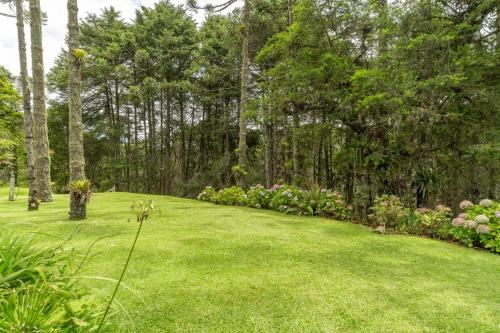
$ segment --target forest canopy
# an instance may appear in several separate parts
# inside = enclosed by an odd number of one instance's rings
[[[339,190],[362,216],[380,194],[399,195],[405,203],[415,207],[442,203],[456,207],[462,199],[498,198],[500,166],[499,60],[500,56],[499,5],[497,0],[342,1],[338,0],[248,0],[248,27],[242,24],[242,7],[228,13],[212,12],[201,25],[193,19],[193,8],[160,1],[152,7],[139,7],[132,23],[124,20],[117,9],[110,7],[84,17],[80,23],[80,35],[85,163],[85,175],[98,189],[176,195],[193,197],[207,185],[227,187],[237,183],[241,185],[289,183],[305,188],[315,185]],[[65,192],[69,181],[68,136],[68,82],[67,51],[63,51],[48,75],[49,97],[48,120],[53,190]],[[248,34],[248,93],[244,112],[241,112],[242,35]],[[241,164],[241,117],[245,117],[245,158]]]

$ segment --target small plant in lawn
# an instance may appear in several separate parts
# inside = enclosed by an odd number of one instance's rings
[[[274,192],[273,197],[270,204],[270,208],[279,212],[297,214],[301,212],[300,204],[300,200],[302,196],[302,190],[296,187],[289,185],[284,185],[276,184],[268,191]]]

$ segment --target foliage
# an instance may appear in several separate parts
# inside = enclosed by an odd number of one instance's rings
[[[401,227],[405,222],[408,217],[408,211],[404,209],[403,205],[399,197],[394,195],[383,195],[376,198],[374,202],[374,206],[371,209],[372,213],[369,217],[369,220],[376,225],[382,225],[388,228],[393,228],[397,229]]]
[[[70,184],[69,188],[71,193],[77,197],[81,205],[87,205],[91,199],[93,194],[92,191],[92,185],[89,179],[82,179],[84,180],[79,180],[74,182]]]
[[[246,194],[247,196],[244,204],[250,207],[257,208],[269,209],[274,196],[276,192],[267,190],[263,185],[259,184],[250,187]]]
[[[270,208],[277,211],[285,213],[304,214],[310,213],[311,216],[314,213],[307,210],[307,207],[300,207],[301,202],[300,200],[303,193],[303,190],[294,186],[288,185],[275,184],[268,190],[273,193],[273,197],[270,203]]]
[[[456,240],[469,247],[477,246],[478,247],[483,247],[493,252],[500,252],[500,203],[488,199],[484,199],[475,204],[469,201],[463,201],[460,205],[463,212],[453,219],[453,226],[451,233]]]
[[[217,197],[217,191],[211,186],[206,186],[206,187],[197,197],[198,200],[209,202],[214,202],[215,204]]]
[[[198,196],[198,200],[218,203],[228,205],[244,205],[254,208],[270,209],[285,213],[300,215],[318,216],[331,217],[337,219],[346,220],[351,217],[351,208],[345,202],[342,197],[338,192],[324,189],[314,188],[308,191],[289,185],[277,184],[273,185],[270,189],[266,189],[263,185],[258,184],[250,187],[246,194],[240,187],[234,187],[222,189],[217,192],[212,186],[207,186]]]
[[[33,240],[16,236],[11,234],[1,233],[0,238],[0,332],[93,332],[97,327],[97,318],[101,313],[98,304],[89,303],[86,299],[87,292],[77,283],[77,279],[72,272],[72,253],[65,250],[60,246],[50,247],[39,247]]]
[[[244,190],[240,187],[236,186],[231,187],[222,189],[218,191],[214,201],[218,204],[229,205],[243,205],[245,201],[246,197]]]

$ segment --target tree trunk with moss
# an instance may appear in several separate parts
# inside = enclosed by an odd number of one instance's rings
[[[67,6],[68,12],[68,65],[69,73],[68,78],[69,100],[69,140],[68,144],[69,148],[70,184],[85,179],[84,165],[85,165],[83,145],[82,103],[81,98],[81,69],[84,54],[79,48],[78,8],[77,4],[77,0],[68,0]],[[86,201],[80,199],[80,193],[74,189],[71,189],[70,198],[70,219],[82,219],[86,218]]]
[[[23,98],[23,104],[24,120],[26,139],[27,173],[29,191],[28,210],[37,210],[38,206],[34,158],[33,145],[33,122],[31,110],[31,94],[28,79],[26,48],[24,25],[24,17],[22,0],[16,0],[16,15],[17,23],[18,45],[20,68],[20,73],[21,87]]]
[[[240,105],[239,128],[239,137],[238,160],[239,170],[236,178],[239,186],[245,186],[245,175],[247,167],[247,154],[246,131],[246,119],[248,87],[249,54],[249,35],[250,13],[250,0],[244,0],[243,15],[241,30],[241,43],[242,41],[241,52],[240,93]]]
[[[33,116],[34,124],[33,128],[34,140],[35,165],[36,173],[37,195],[40,200],[44,202],[48,202],[52,201],[52,194],[51,187],[49,146],[47,124],[47,116],[45,108],[45,83],[43,59],[42,34],[42,16],[39,0],[30,0],[30,15],[32,66],[33,92]]]

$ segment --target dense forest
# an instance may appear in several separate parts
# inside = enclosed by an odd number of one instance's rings
[[[270,187],[275,183],[289,183],[305,188],[317,185],[341,191],[358,214],[364,215],[379,194],[399,195],[407,205],[418,207],[441,203],[456,207],[462,199],[498,198],[500,194],[500,114],[499,109],[500,65],[500,2],[496,0],[428,0],[391,2],[386,0],[246,0],[230,12],[219,10],[233,2],[217,6],[191,2],[181,7],[162,0],[150,8],[140,7],[131,23],[122,18],[119,11],[111,7],[83,18],[79,25],[81,73],[85,164],[85,175],[97,189],[174,195],[194,197],[207,185],[222,187],[238,184],[244,187],[259,183]],[[70,181],[70,161],[68,155],[69,115],[67,50],[63,51],[45,80],[49,90],[47,104],[52,190],[65,193]],[[194,12],[209,10],[206,21],[198,25],[193,18]],[[26,167],[17,167],[19,184],[26,180]],[[24,149],[19,145],[17,166],[25,163]]]

